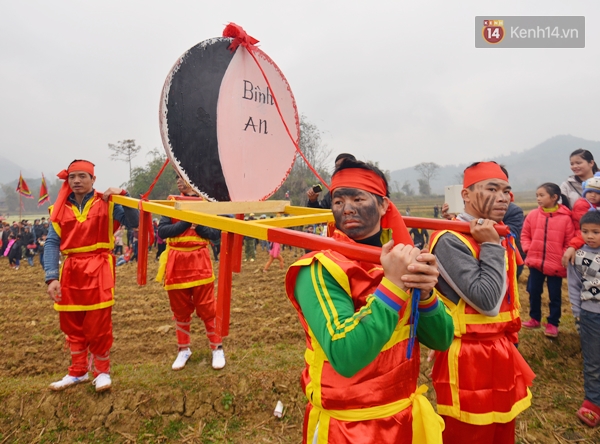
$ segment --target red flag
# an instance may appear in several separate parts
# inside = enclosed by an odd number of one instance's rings
[[[46,202],[50,202],[50,200],[48,192],[44,175],[42,173],[42,178],[38,202],[38,207],[42,205]]]
[[[18,186],[17,185],[16,191],[21,195],[28,198],[33,198],[33,197],[25,181],[22,176],[22,174],[20,174]]]

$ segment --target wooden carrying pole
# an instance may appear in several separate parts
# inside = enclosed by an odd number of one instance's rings
[[[332,211],[290,206],[288,201],[246,202],[190,202],[140,201],[130,197],[114,195],[111,197],[115,203],[134,208],[140,208],[143,216],[140,220],[140,234],[145,223],[150,220],[151,213],[158,214],[222,230],[217,302],[217,330],[224,338],[229,332],[232,272],[240,272],[242,235],[311,250],[334,250],[350,259],[376,263],[380,262],[381,249],[376,247],[351,243],[338,242],[330,238],[288,229],[292,227],[333,221]],[[470,226],[467,222],[411,217],[403,217],[408,228],[421,228],[435,230],[447,229],[463,233],[470,233]],[[138,285],[146,285],[147,254],[147,246],[143,247],[139,237],[138,260]],[[290,216],[267,219],[243,221],[243,213],[280,212]],[[495,230],[503,237],[509,234],[508,226],[498,225]],[[241,219],[219,216],[232,213],[242,215]],[[142,261],[142,250],[146,253]]]

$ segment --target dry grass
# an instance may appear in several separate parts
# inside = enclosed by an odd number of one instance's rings
[[[231,332],[225,343],[227,367],[218,373],[210,368],[210,355],[198,321],[192,325],[194,353],[188,366],[178,373],[169,369],[176,352],[174,333],[166,294],[155,281],[142,288],[135,285],[135,266],[118,267],[118,298],[113,314],[116,340],[112,351],[114,384],[111,394],[97,395],[89,384],[56,394],[47,389],[48,383],[64,375],[68,362],[56,315],[44,293],[45,286],[39,265],[30,268],[24,263],[19,271],[9,270],[5,260],[0,260],[0,338],[2,349],[0,364],[0,443],[106,442],[265,443],[299,443],[305,400],[299,386],[299,375],[303,365],[304,338],[296,316],[283,291],[283,272],[274,267],[266,274],[260,272],[268,257],[259,249],[256,262],[244,262],[242,273],[234,275]],[[600,433],[581,424],[574,414],[583,399],[581,353],[568,302],[565,283],[563,290],[563,317],[558,340],[548,340],[540,330],[521,332],[520,350],[537,374],[533,388],[533,406],[517,418],[517,443],[600,443]],[[519,283],[523,318],[527,320],[526,270]],[[278,421],[272,413],[278,399],[286,407],[284,419]],[[427,362],[422,364],[421,381],[430,385]],[[294,259],[293,253],[285,249],[286,265]],[[149,278],[156,269],[156,263],[150,262]],[[544,309],[547,314],[547,295],[544,295]]]

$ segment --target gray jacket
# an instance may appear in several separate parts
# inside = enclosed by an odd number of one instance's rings
[[[582,197],[582,191],[583,193],[582,184],[574,175],[567,177],[567,180],[562,183],[560,187],[561,193],[568,197],[569,201],[569,205],[571,209],[577,200]]]
[[[569,297],[571,304],[574,317],[579,318],[581,309],[595,313],[600,313],[600,249],[593,249],[585,245],[580,249],[576,251],[575,265],[569,264],[568,271],[568,283]]]
[[[437,258],[440,275],[437,287],[439,291],[456,304],[462,299],[481,314],[488,316],[498,316],[502,301],[507,290],[507,274],[505,266],[505,256],[506,252],[503,246],[495,243],[482,243],[479,258],[475,258],[466,244],[452,233],[445,233],[439,238],[432,251]],[[462,212],[456,220],[469,221],[474,218]]]

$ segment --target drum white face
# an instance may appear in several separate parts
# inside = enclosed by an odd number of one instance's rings
[[[179,172],[200,193],[209,198],[221,201],[253,201],[266,199],[279,188],[289,173],[295,157],[294,143],[288,134],[275,104],[274,95],[293,139],[297,143],[299,139],[299,121],[294,97],[284,76],[272,60],[260,50],[255,49],[254,54],[270,83],[270,89],[258,66],[246,49],[241,46],[232,53],[227,49],[232,39],[228,38],[214,38],[200,43],[189,50],[178,60],[167,77],[162,93],[160,111],[161,136],[167,154]]]

